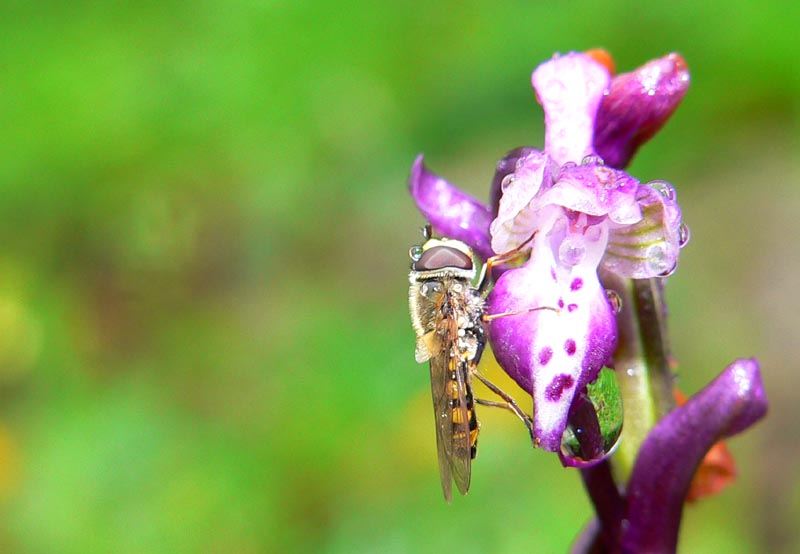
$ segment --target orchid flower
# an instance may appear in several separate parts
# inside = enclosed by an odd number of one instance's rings
[[[575,543],[574,552],[674,552],[682,509],[698,466],[717,441],[742,431],[766,414],[767,403],[756,360],[737,360],[705,389],[676,408],[663,295],[663,278],[675,270],[680,249],[689,240],[673,187],[662,180],[643,183],[623,170],[637,149],[660,129],[678,106],[690,84],[685,60],[675,53],[656,59],[631,72],[614,76],[609,56],[601,51],[557,56],[536,68],[531,80],[545,116],[544,148],[519,147],[498,162],[487,206],[426,169],[420,155],[413,165],[409,187],[418,208],[440,234],[466,242],[482,259],[514,250],[531,239],[531,255],[519,268],[496,267],[497,280],[486,302],[489,314],[514,314],[490,319],[490,344],[500,365],[534,399],[534,441],[545,450],[558,451],[563,464],[579,467],[597,515]],[[624,407],[624,431],[619,450],[612,458],[602,443],[597,406],[587,401],[587,390],[599,382],[598,375],[604,366],[615,368]],[[589,460],[565,455],[562,444],[566,431],[578,429]],[[719,489],[721,482],[704,488]]]
[[[532,82],[545,113],[545,150],[529,148],[515,150],[499,164],[492,195],[497,199],[496,216],[486,228],[492,211],[426,170],[419,157],[412,172],[411,191],[422,212],[442,234],[465,241],[484,257],[513,250],[534,234],[531,257],[522,267],[505,272],[497,282],[487,302],[491,313],[512,312],[535,306],[550,306],[559,311],[541,311],[493,320],[490,331],[491,345],[500,365],[525,390],[533,395],[535,435],[542,449],[558,451],[576,393],[593,380],[615,351],[617,338],[615,314],[598,277],[598,265],[625,277],[641,279],[669,273],[675,266],[683,235],[679,211],[672,186],[662,182],[643,184],[621,170],[606,166],[595,150],[593,141],[598,111],[607,91],[613,90],[609,69],[589,56],[575,53],[548,60],[533,72]],[[629,130],[636,125],[622,125],[609,135],[620,139],[606,142],[606,148],[615,153],[633,151],[642,135]],[[619,109],[619,102],[608,104],[611,111]]]

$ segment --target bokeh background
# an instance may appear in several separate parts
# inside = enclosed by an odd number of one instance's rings
[[[800,506],[797,379],[800,171],[798,158],[799,12],[794,2],[551,2],[181,1],[133,2],[3,2],[0,14],[0,547],[3,552],[54,553],[120,552],[563,552],[591,513],[578,476],[550,455],[532,450],[520,425],[508,414],[482,410],[483,431],[470,494],[446,506],[438,484],[427,367],[415,364],[406,301],[408,247],[418,241],[421,220],[407,194],[405,185],[412,159],[423,150],[432,169],[484,199],[496,160],[514,146],[542,144],[542,115],[528,83],[531,70],[554,52],[606,47],[622,72],[673,50],[683,53],[692,71],[692,87],[670,124],[640,152],[629,171],[643,180],[664,179],[675,183],[693,238],[669,284],[670,324],[682,390],[694,393],[737,356],[759,356],[771,404],[770,418],[728,444],[739,462],[738,484],[685,512],[682,552],[797,552]]]

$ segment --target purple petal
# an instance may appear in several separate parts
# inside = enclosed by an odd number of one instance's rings
[[[501,367],[525,390],[532,394],[534,401],[534,431],[545,450],[558,451],[575,394],[594,378],[610,356],[616,345],[616,321],[596,274],[595,258],[600,254],[586,251],[584,263],[570,267],[558,261],[559,242],[553,233],[541,233],[535,238],[530,260],[522,267],[505,272],[498,280],[488,299],[488,313],[497,314],[546,307],[556,309],[534,311],[493,319],[490,326],[490,337],[493,351]]]
[[[666,275],[672,272],[676,266],[680,249],[686,241],[682,239],[681,222],[681,211],[675,199],[674,189],[668,184],[663,182],[642,184],[637,191],[637,199],[643,218],[636,224],[624,227],[612,226],[603,265],[607,269],[628,278],[641,279]]]
[[[541,64],[532,74],[532,82],[545,114],[545,150],[560,166],[569,161],[579,162],[586,156],[594,154],[593,139],[595,132],[595,118],[601,101],[610,81],[610,75],[605,67],[585,54],[570,53]]]
[[[501,185],[501,197],[499,202],[497,218],[491,223],[490,230],[493,251],[500,253],[507,252],[520,246],[539,228],[538,205],[533,203],[535,197],[552,183],[553,165],[549,157],[541,151],[533,149],[526,155],[517,159],[515,170],[503,179]]]
[[[678,106],[689,86],[689,72],[685,61],[680,55],[672,53],[662,58],[651,61],[634,71],[618,75],[614,77],[597,113],[594,136],[594,148],[610,167],[624,168],[640,146],[655,134],[665,123]]]
[[[505,155],[497,164],[495,173],[490,190],[490,204],[496,217],[498,211],[500,200],[503,193],[502,188],[503,181],[508,175],[513,174],[517,168],[517,164],[519,160],[536,151],[536,149],[529,147],[518,147]]]
[[[639,186],[639,182],[622,171],[595,164],[587,164],[578,166],[565,166],[559,174],[553,187],[541,195],[539,202],[543,204],[556,204],[571,210],[594,216],[607,216],[612,222],[620,224],[631,224],[641,220],[642,216],[636,197]]]
[[[414,163],[409,180],[409,189],[412,197],[421,213],[433,226],[436,232],[446,237],[459,240],[467,244],[484,260],[494,255],[490,245],[489,228],[492,218],[491,209],[471,196],[459,190],[447,181],[427,170],[423,163],[423,156],[419,154]]]
[[[713,381],[684,405],[673,410],[656,425],[643,443],[628,485],[628,507],[626,517],[629,524],[624,528],[622,541],[624,552],[675,552],[683,505],[695,472],[707,451],[719,440],[742,431],[767,414],[767,403],[757,361],[753,359],[741,359],[734,362]]]

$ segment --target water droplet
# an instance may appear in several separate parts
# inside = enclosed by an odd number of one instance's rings
[[[622,306],[622,298],[617,292],[610,289],[606,289],[605,293],[609,303],[615,315],[621,312]]]
[[[501,184],[501,190],[506,193],[507,188],[511,186],[514,182],[514,175],[515,174],[512,173],[508,174],[502,179]]]
[[[657,192],[666,199],[675,201],[676,197],[676,192],[674,188],[670,183],[663,181],[657,181],[659,180],[647,183],[648,186]]]
[[[681,223],[679,230],[679,247],[683,247],[689,242],[690,238],[690,232],[689,228],[685,223]]]
[[[661,278],[667,277],[673,274],[674,274],[677,269],[677,263],[676,263],[672,265],[672,267],[658,274],[658,277],[663,277]]]
[[[412,260],[416,262],[420,260],[422,256],[423,252],[423,248],[419,245],[414,245],[409,250],[409,255]]]
[[[583,158],[580,165],[593,165],[604,166],[605,164],[604,160],[600,156],[594,155],[588,155]]]
[[[582,240],[575,240],[567,236],[561,243],[559,247],[559,257],[562,262],[568,265],[574,266],[579,264],[583,260],[586,250]]]
[[[441,283],[435,281],[431,281],[423,284],[420,288],[421,295],[433,301],[437,300],[441,295],[443,291],[443,287]]]
[[[593,383],[589,384],[585,390],[576,399],[571,412],[568,426],[562,436],[561,447],[562,462],[566,465],[578,467],[587,467],[600,462],[612,454],[618,445],[622,430],[623,418],[622,397],[615,371],[604,368]]]
[[[672,261],[668,258],[666,248],[661,244],[657,244],[650,247],[646,253],[647,265],[653,274],[661,274],[669,270],[670,270]]]

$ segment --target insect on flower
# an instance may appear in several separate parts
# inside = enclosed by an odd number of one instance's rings
[[[476,371],[486,342],[485,322],[492,319],[545,308],[532,308],[524,311],[484,315],[484,302],[492,266],[510,261],[520,256],[528,241],[512,252],[490,258],[483,266],[478,282],[473,285],[477,272],[472,250],[462,241],[432,238],[431,227],[424,228],[424,245],[412,247],[409,298],[410,313],[416,336],[415,358],[418,363],[429,361],[440,474],[445,499],[450,503],[453,480],[461,494],[466,494],[470,486],[471,462],[476,454],[479,426],[474,407],[475,403],[503,408],[512,411],[521,419],[533,437],[532,419],[519,408],[513,399]],[[477,378],[504,401],[500,402],[473,398],[472,376]]]

